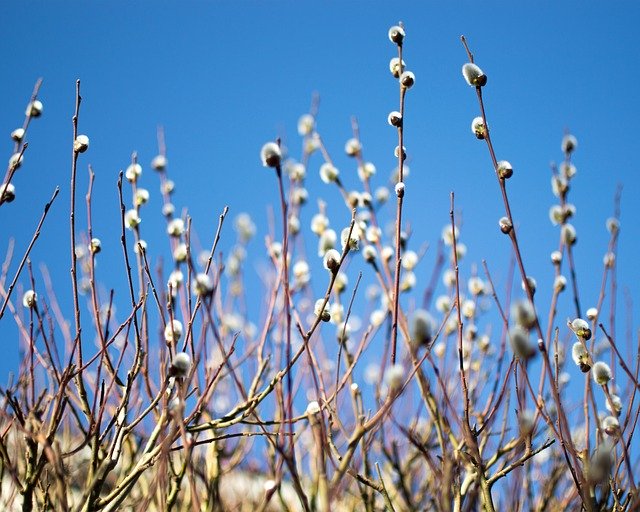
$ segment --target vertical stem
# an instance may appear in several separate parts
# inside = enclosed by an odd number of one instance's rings
[[[75,144],[78,134],[78,120],[80,107],[82,99],[80,93],[80,79],[76,80],[76,94],[75,111],[72,118],[73,132],[71,181],[70,188],[70,222],[71,266],[72,288],[74,308],[75,327],[76,331],[71,357],[73,357],[73,352],[77,347],[76,360],[77,368],[82,368],[83,364],[81,327],[81,323],[78,290],[77,273],[77,259],[75,250],[76,242],[75,217],[75,207],[77,163],[79,153],[76,149]],[[76,376],[75,380],[84,413],[91,422],[92,416],[83,379],[81,370]]]
[[[391,342],[391,364],[395,364],[396,360],[398,325],[401,260],[401,238],[402,214],[404,190],[399,193],[397,192],[396,228],[395,237],[395,271],[393,301],[393,312]],[[398,127],[398,183],[404,183],[404,170],[403,166],[405,155],[403,150],[404,132],[404,109],[406,89],[400,82],[400,112],[402,121]],[[398,72],[400,77],[403,71],[402,60],[402,45],[398,45],[398,64],[399,68]]]

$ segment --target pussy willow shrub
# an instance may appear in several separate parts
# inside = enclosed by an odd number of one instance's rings
[[[73,121],[70,242],[72,309],[63,312],[46,273],[33,273],[27,252],[15,256],[15,274],[8,274],[11,249],[2,276],[2,323],[15,319],[24,356],[17,377],[4,388],[0,435],[1,501],[4,510],[106,511],[123,510],[572,510],[632,510],[639,506],[634,478],[639,450],[632,448],[638,413],[638,360],[625,362],[614,334],[615,304],[615,269],[619,223],[616,216],[605,221],[611,240],[603,251],[602,288],[585,311],[574,269],[577,234],[570,222],[576,211],[569,194],[577,171],[571,159],[579,143],[571,134],[562,138],[562,163],[552,168],[551,183],[556,200],[549,213],[559,232],[546,279],[553,281],[550,311],[539,310],[535,279],[526,274],[528,261],[521,252],[517,232],[519,208],[510,208],[508,184],[519,176],[508,161],[497,159],[483,98],[491,85],[462,38],[468,56],[461,73],[479,107],[470,113],[471,134],[486,146],[504,205],[504,216],[496,221],[496,236],[509,238],[516,269],[504,290],[495,289],[487,265],[480,271],[459,267],[466,251],[452,196],[450,222],[444,227],[430,283],[419,283],[414,273],[423,256],[403,217],[406,169],[404,139],[405,100],[419,93],[419,81],[403,59],[405,28],[395,25],[388,32],[394,54],[389,68],[399,87],[399,105],[387,118],[397,142],[397,167],[387,188],[365,156],[356,125],[344,149],[354,164],[339,171],[316,126],[317,105],[299,119],[302,154],[287,156],[279,140],[265,143],[259,154],[273,178],[273,195],[280,220],[265,239],[267,267],[260,317],[251,318],[245,305],[247,243],[257,234],[250,215],[221,213],[213,246],[203,254],[195,247],[190,218],[177,216],[163,136],[149,178],[135,154],[118,183],[121,209],[113,212],[113,224],[122,234],[122,271],[116,278],[127,282],[126,294],[105,293],[116,273],[98,268],[103,243],[92,233],[93,172],[83,205],[76,189],[77,168],[90,156],[90,138],[80,132],[80,82]],[[43,112],[37,83],[22,127],[13,132],[14,147],[2,189],[2,210],[20,211],[30,200],[10,182],[26,155],[26,130]],[[160,264],[167,251],[148,249],[144,240],[150,187],[160,186],[171,264]],[[318,173],[326,185],[321,194],[339,194],[347,208],[330,219],[324,201],[312,201],[304,184],[310,173]],[[560,295],[570,295],[573,312],[568,322],[555,313]],[[234,229],[236,244],[222,256],[217,240]],[[32,241],[46,224],[48,205]],[[305,208],[312,218],[309,226],[300,221]],[[364,273],[349,271],[359,258]]]

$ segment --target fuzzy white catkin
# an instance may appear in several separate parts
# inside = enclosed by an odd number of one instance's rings
[[[384,381],[388,388],[393,391],[397,391],[402,385],[404,381],[405,375],[405,371],[402,365],[398,364],[395,364],[387,368],[384,375]]]
[[[297,127],[299,135],[304,136],[309,135],[313,132],[315,123],[313,116],[309,114],[304,114],[299,118]]]
[[[485,290],[485,285],[482,279],[478,277],[471,277],[468,281],[468,290],[472,295],[477,296],[483,294]]]
[[[327,301],[326,305],[324,299],[317,299],[314,305],[314,315],[319,316],[321,320],[326,322],[330,320],[330,307]]]
[[[129,209],[125,214],[124,221],[125,219],[125,224],[128,229],[133,229],[137,227],[141,223],[141,219],[136,209]]]
[[[405,65],[405,61],[403,59],[400,65],[400,59],[397,57],[395,57],[390,60],[389,65],[389,69],[392,74],[395,78],[399,78],[399,77],[401,73],[401,69],[404,69]]]
[[[387,316],[387,311],[385,310],[377,309],[372,312],[370,316],[370,320],[371,324],[375,327],[378,327],[383,323]]]
[[[305,260],[301,260],[296,262],[293,266],[292,270],[294,278],[295,284],[298,287],[303,287],[309,283],[311,278],[309,265]]]
[[[89,245],[89,249],[91,253],[96,254],[102,251],[101,243],[100,239],[96,238],[92,238]]]
[[[175,185],[174,181],[170,180],[165,180],[161,187],[161,193],[166,194],[172,194],[175,190]]]
[[[554,280],[554,289],[559,292],[563,291],[565,289],[567,282],[566,278],[562,275],[558,275]]]
[[[341,244],[343,249],[348,245],[350,250],[359,250],[359,229],[354,225],[353,230],[349,227],[343,229],[341,233]]]
[[[12,202],[15,198],[16,194],[15,190],[15,186],[11,183],[5,184],[0,185],[0,202]]]
[[[337,242],[337,236],[336,232],[332,229],[326,229],[320,236],[318,243],[318,255],[322,257],[329,250],[334,248]]]
[[[398,25],[395,25],[389,28],[388,34],[389,40],[394,43],[400,46],[403,42],[405,35],[404,28]]]
[[[127,168],[125,172],[125,176],[128,181],[132,183],[135,183],[142,173],[142,168],[140,164],[136,163],[131,163]]]
[[[414,270],[417,264],[419,259],[418,255],[415,251],[409,250],[402,255],[402,267],[406,270],[410,270],[408,271]]]
[[[312,217],[311,224],[311,231],[315,234],[319,236],[328,228],[329,224],[329,220],[327,216],[321,213],[318,213]]]
[[[319,171],[321,179],[324,183],[329,183],[337,181],[339,174],[339,170],[333,165],[325,161],[321,166]]]
[[[567,223],[562,226],[561,233],[562,241],[567,245],[574,245],[577,240],[577,233],[573,225]]]
[[[588,322],[580,318],[575,318],[571,323],[571,328],[573,331],[579,338],[587,340],[590,339],[592,334],[589,326]]]
[[[350,138],[345,144],[345,152],[348,156],[355,157],[361,152],[362,148],[361,142],[355,138]]]
[[[260,156],[263,166],[268,167],[279,167],[280,165],[282,154],[279,145],[274,142],[269,142],[264,144],[260,152]]]
[[[415,76],[413,72],[409,71],[404,71],[400,76],[399,80],[402,86],[407,89],[412,88],[415,83]]]
[[[147,203],[149,199],[150,195],[148,190],[143,188],[138,188],[135,193],[134,199],[134,203],[136,206],[140,206]]]
[[[167,343],[174,343],[180,340],[183,333],[183,327],[182,323],[178,320],[174,319],[166,325],[164,332],[164,338]]]
[[[138,255],[141,251],[144,252],[147,250],[147,242],[141,239],[140,239],[136,245],[133,249],[133,253],[134,251]]]
[[[368,245],[364,247],[363,252],[363,257],[367,262],[371,263],[375,262],[375,261],[377,257],[377,252],[374,246],[370,245]]]
[[[613,416],[607,416],[602,421],[601,425],[603,430],[610,436],[614,436],[618,433],[620,429],[620,425],[618,419]]]
[[[613,413],[613,414],[617,415],[621,412],[622,408],[622,402],[619,396],[615,394],[610,394],[610,400],[606,400],[605,406],[609,412]]]
[[[167,228],[167,235],[174,237],[179,237],[185,232],[185,228],[184,221],[180,218],[175,218],[168,223]]]
[[[561,145],[561,149],[563,153],[571,153],[577,148],[578,144],[576,137],[570,134],[568,134],[563,137]]]
[[[21,166],[24,159],[24,155],[19,153],[14,153],[9,159],[9,164],[10,168],[17,169]]]
[[[535,294],[535,292],[537,288],[537,283],[535,279],[531,276],[527,276],[526,279],[526,283],[533,294]],[[521,284],[522,291],[526,291],[526,287],[524,279]]]
[[[483,118],[478,116],[473,119],[471,125],[471,130],[478,139],[484,139],[486,135],[486,130]]]
[[[454,236],[457,242],[459,236],[459,229],[456,225],[453,231],[451,226],[452,225],[448,224],[443,227],[442,232],[442,238],[445,245],[449,246],[453,246]]]
[[[516,325],[509,330],[509,336],[514,354],[520,358],[525,360],[531,358],[535,353],[535,348],[531,342],[529,334],[526,330]]]
[[[608,231],[612,234],[618,231],[619,229],[619,221],[616,217],[612,217],[607,219],[606,223],[606,227]]]
[[[465,63],[462,67],[462,72],[463,76],[467,83],[471,86],[482,86],[486,84],[486,76],[480,67],[473,63]]]
[[[397,127],[401,126],[402,122],[402,117],[403,117],[401,113],[397,111],[394,111],[390,112],[387,119],[388,123],[392,126]]]
[[[14,141],[19,142],[23,139],[25,131],[23,128],[17,128],[11,132],[11,137]]]
[[[417,345],[428,345],[432,340],[437,328],[437,325],[435,320],[429,312],[423,309],[417,309],[414,314],[411,325],[411,329],[412,341]]]
[[[534,307],[529,300],[515,301],[511,308],[511,317],[517,324],[522,326],[527,329],[531,329],[535,326],[536,318],[536,313]]]
[[[594,364],[592,368],[592,372],[593,378],[596,383],[600,385],[606,385],[610,381],[612,377],[612,373],[610,368],[605,362],[599,361]]]
[[[358,175],[362,182],[373,177],[376,173],[376,168],[374,164],[370,162],[364,162],[363,164],[358,166]]]
[[[31,290],[27,290],[24,294],[22,300],[23,307],[28,308],[33,308],[36,306],[37,300],[37,295],[35,291]]]
[[[186,377],[191,369],[191,358],[187,353],[183,352],[178,352],[174,357],[172,361],[171,368],[171,375],[178,377]]]
[[[505,179],[510,178],[513,174],[513,169],[511,163],[505,160],[497,162],[497,172],[499,177]]]
[[[88,136],[84,135],[78,135],[75,140],[74,143],[74,150],[79,153],[84,153],[89,147],[89,140]]]
[[[436,298],[436,308],[439,312],[443,313],[447,313],[451,308],[451,300],[449,296],[446,295],[442,295]]]
[[[193,284],[194,293],[198,296],[205,296],[210,294],[213,290],[213,285],[211,279],[207,274],[203,273],[197,274]]]
[[[29,103],[25,111],[25,115],[32,117],[38,117],[42,115],[43,109],[43,103],[39,100],[35,100]]]
[[[169,276],[168,281],[168,286],[170,286],[174,292],[180,287],[184,280],[184,273],[180,270],[173,270]]]
[[[155,156],[151,162],[151,166],[154,170],[158,171],[162,171],[166,169],[167,165],[167,159],[164,155],[160,154],[156,156]]]
[[[416,286],[417,282],[417,278],[414,272],[408,271],[402,274],[402,278],[400,284],[400,290],[404,292],[410,291]]]
[[[572,347],[572,358],[575,364],[579,366],[583,364],[588,361],[588,357],[589,355],[587,350],[582,342],[576,341]]]
[[[316,401],[313,401],[309,402],[306,409],[306,413],[309,415],[313,415],[318,414],[321,410],[319,403]]]

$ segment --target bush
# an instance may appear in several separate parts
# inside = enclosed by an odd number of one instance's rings
[[[227,207],[221,212],[212,247],[199,254],[190,217],[177,215],[163,135],[151,165],[160,183],[171,265],[162,264],[162,251],[152,251],[143,240],[145,208],[150,193],[141,186],[142,167],[136,154],[118,180],[120,213],[112,219],[120,234],[127,289],[123,297],[108,280],[114,273],[98,269],[103,244],[92,232],[93,173],[86,198],[87,232],[78,227],[77,167],[92,146],[81,130],[81,82],[77,83],[71,180],[71,252],[73,308],[64,314],[45,272],[41,278],[32,271],[29,256],[58,192],[54,193],[13,276],[4,271],[1,317],[8,311],[14,318],[26,351],[16,379],[4,388],[0,454],[3,507],[18,510],[414,510],[633,510],[639,505],[634,478],[638,455],[631,446],[637,418],[638,367],[624,361],[614,332],[615,300],[604,301],[608,289],[615,298],[619,214],[605,221],[611,237],[602,263],[602,287],[594,307],[585,310],[575,271],[576,229],[569,223],[577,210],[569,201],[576,173],[572,158],[579,144],[572,134],[562,138],[563,161],[552,169],[552,189],[557,199],[549,218],[558,228],[558,249],[552,253],[550,312],[541,312],[538,282],[526,273],[527,255],[522,252],[508,188],[519,172],[496,155],[482,95],[491,84],[462,38],[468,58],[461,71],[479,105],[470,133],[486,145],[505,210],[495,229],[510,241],[515,269],[503,290],[496,289],[487,263],[464,276],[459,264],[466,252],[453,192],[450,198],[450,222],[444,227],[428,285],[419,284],[415,272],[424,255],[403,216],[404,196],[409,192],[404,141],[406,100],[419,91],[420,81],[403,62],[404,27],[393,26],[388,36],[397,54],[389,64],[399,90],[399,106],[388,117],[396,144],[397,165],[390,187],[374,188],[375,165],[366,160],[356,120],[344,149],[361,179],[357,190],[350,190],[316,127],[317,100],[297,124],[303,150],[295,161],[279,140],[267,142],[259,153],[263,164],[273,176],[273,194],[279,204],[279,223],[265,239],[264,293],[257,318],[246,304],[252,273],[245,268],[249,242],[257,231],[249,214],[235,215],[236,243],[224,257],[218,247],[221,234],[230,230]],[[3,210],[25,207],[11,181],[25,154],[27,129],[43,112],[37,82],[22,127],[13,132],[14,145],[0,199]],[[305,178],[312,168],[344,200],[344,215],[330,216],[322,200],[307,227],[301,213],[311,208]],[[571,295],[573,313],[566,323],[556,312],[560,294]],[[523,287],[512,300],[513,282]]]

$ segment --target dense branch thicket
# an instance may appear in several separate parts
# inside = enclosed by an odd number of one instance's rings
[[[394,54],[389,67],[399,91],[398,110],[387,115],[396,144],[397,166],[389,186],[381,186],[374,164],[366,160],[356,121],[345,149],[360,180],[356,189],[346,188],[354,180],[339,171],[317,127],[318,102],[298,121],[302,150],[296,161],[277,140],[265,144],[259,156],[272,177],[277,219],[265,239],[266,261],[259,317],[253,317],[244,295],[254,277],[245,267],[248,244],[257,231],[249,215],[221,211],[212,246],[201,252],[193,242],[191,218],[177,215],[162,129],[151,165],[155,176],[146,176],[135,152],[118,182],[120,210],[113,212],[113,224],[121,234],[122,260],[106,264],[122,270],[116,278],[127,283],[125,294],[115,292],[114,271],[99,268],[102,244],[92,231],[93,172],[89,166],[89,189],[76,191],[77,174],[89,163],[90,139],[81,132],[81,88],[78,80],[73,118],[69,254],[72,300],[62,299],[69,291],[54,290],[47,272],[33,272],[29,256],[58,193],[46,205],[30,245],[24,250],[9,242],[0,282],[2,323],[16,323],[23,357],[17,377],[3,388],[0,421],[1,506],[5,510],[105,511],[126,510],[260,511],[573,510],[637,510],[638,451],[633,440],[640,407],[637,397],[640,354],[630,339],[616,338],[616,266],[620,196],[614,198],[615,215],[605,222],[611,238],[604,252],[601,291],[585,311],[574,263],[577,234],[570,222],[577,209],[568,201],[577,170],[572,161],[578,140],[568,133],[562,140],[562,162],[551,169],[552,187],[556,200],[549,217],[559,228],[548,277],[553,283],[549,311],[540,311],[535,279],[527,275],[527,255],[520,250],[517,216],[523,213],[509,204],[508,181],[519,178],[508,161],[497,159],[483,98],[488,80],[462,37],[468,59],[461,72],[478,104],[470,133],[486,146],[504,206],[504,216],[496,222],[496,237],[508,237],[514,258],[505,289],[496,289],[487,263],[469,270],[460,266],[466,250],[452,192],[450,222],[444,228],[430,282],[419,284],[414,273],[424,254],[402,214],[407,174],[404,117],[416,80],[403,59],[405,33],[401,24],[388,30]],[[22,126],[11,134],[14,146],[0,194],[1,209],[19,211],[29,200],[12,185],[14,173],[29,158],[26,141],[28,126],[44,113],[37,81]],[[170,258],[144,241],[149,191],[141,185],[159,183]],[[327,194],[340,194],[346,207],[330,220],[325,202],[311,201],[305,185],[306,173],[319,170]],[[573,310],[568,321],[556,314],[559,295],[570,294]],[[217,242],[234,229],[238,238],[229,252],[223,256]],[[310,226],[300,224],[303,208],[314,212]],[[363,273],[353,272],[357,258],[364,262]],[[630,351],[637,357],[626,361],[619,354]]]

